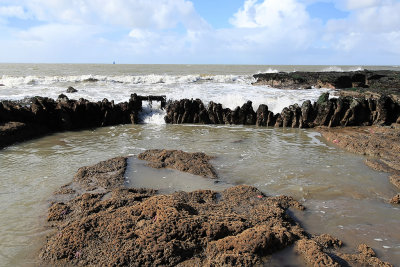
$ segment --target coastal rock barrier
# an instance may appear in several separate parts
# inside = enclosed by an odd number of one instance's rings
[[[0,148],[7,146],[13,143],[30,139],[50,133],[55,132],[84,129],[123,124],[135,124],[140,123],[139,114],[142,109],[142,101],[160,101],[163,108],[166,102],[165,96],[140,96],[136,94],[132,94],[128,102],[124,102],[116,104],[112,101],[105,99],[100,102],[91,102],[85,99],[71,100],[66,96],[62,94],[55,100],[44,97],[35,97],[30,99],[24,103],[9,101],[4,101],[0,102]]]
[[[297,104],[292,105],[283,109],[281,113],[275,114],[268,110],[268,105],[261,104],[255,112],[252,106],[252,102],[250,101],[232,110],[228,108],[223,108],[221,104],[210,102],[206,107],[200,99],[193,100],[185,99],[177,101],[171,101],[167,103],[166,110],[167,114],[164,120],[168,123],[180,124],[185,123],[216,124],[234,124],[264,126],[279,127],[304,128],[312,128],[318,126],[327,126],[331,127],[342,126],[359,126],[382,125],[389,125],[395,122],[400,122],[400,104],[388,96],[384,95],[377,99],[373,98],[364,99],[351,97],[342,97],[329,99],[329,93],[324,93],[319,98],[317,102],[313,103],[309,100],[305,101],[301,106]]]
[[[161,108],[166,110],[165,122],[176,124],[190,123],[209,124],[225,124],[301,128],[312,128],[318,126],[334,127],[339,126],[355,126],[388,125],[396,122],[400,124],[400,104],[387,95],[383,95],[378,98],[357,98],[349,96],[329,99],[329,93],[323,93],[316,103],[312,103],[309,99],[300,105],[295,104],[283,109],[281,113],[275,114],[269,110],[267,105],[261,104],[255,112],[251,100],[232,110],[224,107],[220,104],[211,102],[206,106],[201,100],[185,99],[167,102],[166,96],[140,96],[136,94],[132,94],[129,101],[116,104],[106,99],[100,102],[91,102],[85,99],[71,100],[65,95],[60,95],[57,100],[40,97],[35,97],[25,104],[7,101],[0,102],[0,149],[13,143],[30,139],[50,133],[63,131],[84,129],[122,124],[135,124],[140,123],[139,114],[142,110],[142,101],[161,101]]]

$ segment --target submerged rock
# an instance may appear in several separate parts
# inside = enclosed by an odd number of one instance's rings
[[[195,175],[199,175],[205,177],[213,178],[217,178],[217,175],[215,169],[209,161],[214,158],[202,153],[189,153],[178,150],[165,150],[156,149],[152,150],[148,150],[138,155],[139,159],[150,161],[149,166],[155,168],[171,168],[176,169],[180,171],[187,172]]]
[[[69,86],[66,92],[69,93],[74,93],[78,92],[78,90],[71,86]]]

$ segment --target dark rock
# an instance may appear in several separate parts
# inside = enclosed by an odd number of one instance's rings
[[[41,135],[47,132],[47,129],[30,124],[26,124],[21,122],[8,122],[0,125],[0,148],[8,146],[16,142],[19,142],[31,139]]]
[[[268,116],[270,112],[268,110],[268,106],[263,104],[259,106],[256,113],[256,125],[259,126],[267,126],[268,120]]]
[[[264,73],[253,75],[256,80],[255,85],[267,85],[278,88],[290,89],[307,88],[311,86],[318,88],[343,89],[357,90],[362,93],[371,92],[381,94],[395,95],[400,96],[400,71],[388,71],[384,70],[378,71],[361,70],[363,71],[337,72],[295,72],[287,73],[283,72],[277,73]]]
[[[396,105],[391,98],[386,95],[382,95],[377,101],[376,106],[376,119],[373,124],[379,124],[388,125],[397,120],[397,116],[395,116],[399,114],[394,114],[395,106]]]
[[[319,100],[315,103],[313,109],[314,109],[316,113],[314,121],[314,125],[323,126],[328,126],[330,120],[334,112],[334,100],[329,100],[329,93],[325,93],[320,96]]]
[[[298,104],[294,104],[294,105],[289,106],[289,110],[291,111],[292,115],[292,123],[291,127],[294,128],[299,128],[301,121],[301,109]]]
[[[314,122],[314,111],[313,106],[310,100],[306,100],[308,101],[303,102],[301,109],[301,116],[299,128],[309,128],[314,127],[313,120]]]
[[[367,126],[369,123],[371,118],[369,109],[368,104],[369,103],[364,100],[358,99],[353,99],[341,122],[341,125],[346,126],[354,126],[363,125]]]
[[[224,122],[222,110],[222,106],[221,104],[217,104],[211,101],[208,106],[208,110],[209,120],[211,124],[223,124]]]
[[[98,82],[99,80],[95,78],[91,78],[93,77],[83,80],[83,82]]]
[[[330,127],[334,127],[339,126],[344,124],[341,124],[342,120],[350,106],[349,102],[350,102],[349,98],[341,97],[339,97],[336,102],[336,107],[333,114],[328,126]]]
[[[239,122],[238,124],[249,125],[255,125],[256,121],[256,114],[253,109],[252,106],[252,102],[250,101],[248,101],[240,108],[238,116]]]
[[[282,110],[281,114],[282,122],[282,126],[285,127],[291,127],[292,123],[292,119],[293,115],[290,109],[286,107]]]
[[[66,92],[69,93],[74,93],[78,92],[78,90],[71,86],[69,86]]]

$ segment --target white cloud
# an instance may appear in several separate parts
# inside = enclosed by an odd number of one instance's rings
[[[182,23],[188,28],[195,28],[201,25],[207,25],[195,11],[192,2],[184,0],[154,0],[150,1],[146,0],[72,0],[22,0],[23,4],[32,15],[40,20],[50,22],[69,23],[100,24],[137,28],[147,28],[166,29],[175,27],[178,23]]]
[[[333,47],[338,51],[352,52],[355,54],[364,53],[365,57],[379,58],[379,56],[388,53],[395,55],[399,58],[400,52],[397,45],[400,43],[400,15],[400,1],[387,1],[371,0],[365,1],[347,0],[346,3],[348,8],[354,9],[349,17],[345,19],[327,21],[325,39],[333,43]]]
[[[18,18],[23,19],[27,18],[27,15],[24,10],[23,7],[19,6],[0,6],[0,17],[14,17]]]
[[[294,28],[309,23],[309,17],[304,5],[295,0],[265,0],[259,4],[257,0],[246,0],[243,7],[237,12],[231,20],[231,23],[235,26],[241,28],[274,27],[287,26]]]
[[[400,15],[400,1],[393,0],[246,0],[230,20],[232,27],[214,30],[196,11],[192,2],[188,0],[6,0],[0,0],[0,20],[6,21],[13,17],[39,22],[22,30],[5,23],[0,23],[0,51],[8,51],[0,56],[0,61],[110,62],[114,60],[127,63],[234,63],[283,64],[361,64],[365,62],[376,64],[383,64],[400,61]],[[346,18],[330,20],[324,25],[322,21],[310,17],[306,6],[317,2],[330,2],[351,14]]]

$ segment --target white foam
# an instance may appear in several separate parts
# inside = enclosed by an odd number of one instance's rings
[[[266,69],[268,70],[262,71],[258,71],[257,74],[264,73],[279,73],[279,70],[271,68]]]
[[[203,74],[181,75],[168,75],[150,74],[148,75],[129,75],[113,76],[91,75],[82,75],[78,76],[74,75],[70,76],[15,76],[3,75],[0,79],[0,83],[7,87],[14,87],[24,85],[48,85],[60,83],[79,83],[86,82],[109,83],[144,84],[173,84],[192,83],[204,81],[210,81],[222,83],[249,83],[253,81],[252,75],[219,75]]]
[[[338,72],[355,71],[362,71],[363,69],[363,68],[359,66],[357,67],[344,67],[334,66],[330,66],[323,69],[322,72]]]
[[[166,114],[165,110],[161,110],[160,103],[155,102],[152,104],[144,102],[143,104],[142,111],[139,116],[140,119],[143,123],[148,124],[153,124],[160,125],[165,124],[165,122],[164,118]]]

